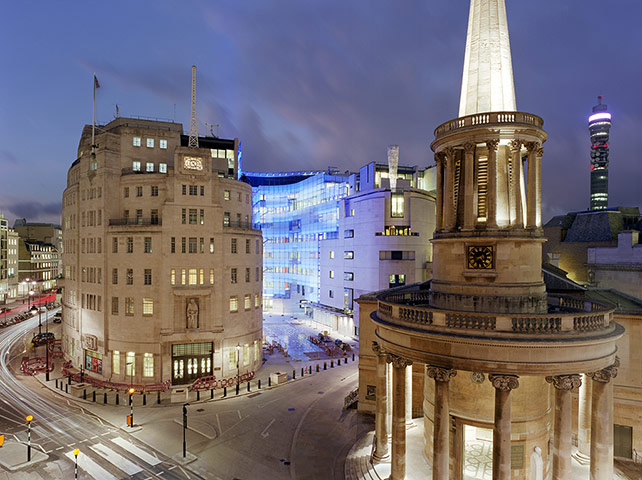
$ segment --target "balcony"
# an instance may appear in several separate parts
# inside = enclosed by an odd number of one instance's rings
[[[490,112],[486,113],[481,113],[458,118],[444,123],[436,128],[434,132],[435,139],[445,135],[453,133],[458,130],[472,127],[475,128],[487,126],[499,126],[503,125],[510,126],[518,126],[533,127],[538,129],[542,129],[544,123],[542,118],[534,114],[519,112]]]
[[[138,226],[162,225],[162,219],[142,218],[118,218],[116,219],[109,219],[109,226],[125,226],[123,225]]]
[[[232,221],[226,222],[224,219],[223,223],[223,227],[225,228],[248,229],[260,231],[260,229],[255,227],[255,225],[250,221]]]

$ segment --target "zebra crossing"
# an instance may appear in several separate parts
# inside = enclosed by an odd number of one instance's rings
[[[131,477],[145,472],[141,478],[159,477],[158,476],[177,478],[169,472],[176,467],[171,466],[163,472],[157,467],[163,462],[157,456],[121,437],[115,437],[108,440],[127,453],[127,457],[114,448],[104,439],[98,438],[94,444],[85,444],[77,457],[79,472],[83,472],[94,480],[115,480],[125,477]],[[71,462],[76,462],[73,452],[69,451],[64,454]]]

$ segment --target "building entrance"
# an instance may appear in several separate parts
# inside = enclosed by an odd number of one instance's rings
[[[462,480],[492,480],[492,465],[493,433],[492,429],[482,428],[464,424],[463,460],[462,464],[463,470]]]
[[[200,377],[212,375],[213,344],[209,342],[203,343],[172,345],[172,385],[179,385],[192,383]]]

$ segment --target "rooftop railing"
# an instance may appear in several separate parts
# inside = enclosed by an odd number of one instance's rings
[[[434,132],[435,137],[437,138],[449,132],[468,127],[474,127],[486,125],[509,124],[519,124],[531,126],[542,129],[543,125],[543,119],[536,115],[528,113],[518,112],[489,112],[470,115],[448,121],[437,127]]]

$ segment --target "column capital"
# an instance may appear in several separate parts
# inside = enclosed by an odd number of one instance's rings
[[[375,341],[373,341],[372,344],[372,350],[378,355],[385,355],[386,352],[385,352],[384,348]]]
[[[536,152],[536,157],[539,157],[540,159],[543,157],[544,147],[540,145],[540,146],[537,147]]]
[[[386,357],[388,363],[392,363],[393,367],[396,368],[405,368],[411,365],[412,365],[412,361],[409,360],[400,356],[393,354],[387,354]]]
[[[568,375],[546,376],[546,381],[553,384],[556,389],[560,390],[569,391],[575,388],[579,388],[581,385],[581,376],[578,374],[572,374]]]
[[[436,366],[426,365],[426,375],[431,378],[438,382],[449,382],[451,378],[457,375],[457,371],[452,369]]]
[[[514,375],[499,375],[489,374],[489,380],[495,389],[506,392],[515,389],[519,387],[518,376]]]
[[[471,142],[468,142],[463,145],[463,148],[466,154],[470,154],[474,153],[474,151],[476,146],[477,145]]]
[[[515,139],[509,143],[509,146],[511,153],[519,152],[521,149],[523,143],[520,139]]]
[[[532,153],[537,153],[537,150],[540,148],[544,149],[543,148],[539,142],[525,142],[524,145],[530,155]]]
[[[489,150],[496,151],[498,147],[499,143],[499,139],[488,139],[490,140],[486,140],[485,143]]]
[[[594,372],[590,372],[586,374],[595,381],[603,383],[609,383],[611,379],[615,378],[618,373],[618,367],[620,366],[620,362],[617,356],[614,364],[601,370]]]
[[[439,151],[434,154],[434,158],[436,163],[439,164],[444,162],[446,157],[446,155],[444,151]]]

